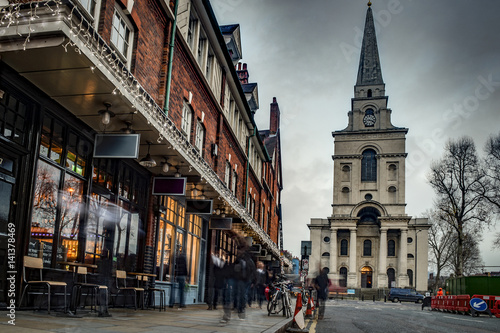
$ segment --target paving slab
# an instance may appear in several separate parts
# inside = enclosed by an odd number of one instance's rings
[[[19,332],[34,333],[41,332],[68,332],[72,333],[89,332],[109,333],[124,332],[153,332],[186,333],[273,333],[282,331],[291,323],[292,319],[277,315],[268,316],[266,309],[246,308],[246,320],[239,320],[236,312],[232,312],[232,319],[227,323],[220,323],[223,314],[223,310],[207,310],[206,304],[189,305],[184,309],[169,308],[165,311],[151,310],[139,310],[119,308],[110,308],[111,317],[99,317],[94,314],[79,312],[78,316],[67,316],[54,312],[49,315],[46,311],[16,310],[15,326],[8,323],[7,311],[0,311],[0,333]]]

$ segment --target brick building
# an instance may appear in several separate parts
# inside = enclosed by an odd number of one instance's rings
[[[151,1],[147,0],[75,0],[70,1],[31,1],[6,5],[0,15],[3,32],[0,41],[0,213],[4,230],[0,230],[0,265],[4,268],[11,259],[21,268],[24,255],[42,257],[46,273],[71,281],[67,263],[77,262],[97,265],[93,277],[103,283],[112,284],[115,270],[156,274],[155,284],[169,293],[172,285],[173,263],[179,251],[187,253],[189,270],[187,302],[203,302],[205,295],[205,284],[209,253],[219,253],[231,261],[236,251],[232,240],[222,226],[243,233],[259,251],[254,257],[271,262],[280,260],[281,192],[279,140],[260,134],[253,119],[258,106],[257,84],[240,83],[236,66],[241,58],[241,44],[238,25],[220,29],[208,0]],[[16,258],[7,258],[8,224],[14,225],[16,239]],[[6,270],[0,273],[0,303],[7,303]],[[19,270],[15,281],[22,281]],[[278,108],[275,100],[270,108]]]

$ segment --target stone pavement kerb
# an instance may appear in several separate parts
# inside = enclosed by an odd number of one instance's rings
[[[8,324],[7,311],[0,311],[0,332],[24,332],[28,333],[41,332],[69,332],[73,333],[88,332],[156,332],[179,333],[277,333],[283,333],[292,322],[292,318],[286,318],[280,315],[274,315],[268,316],[266,309],[246,308],[246,320],[239,320],[236,313],[232,313],[232,318],[227,324],[219,323],[222,316],[222,310],[207,310],[206,304],[189,305],[181,310],[174,308],[161,312],[151,309],[134,311],[134,309],[110,308],[111,317],[97,317],[96,315],[82,312],[77,314],[77,317],[54,312],[49,315],[46,311],[16,310],[16,326]]]

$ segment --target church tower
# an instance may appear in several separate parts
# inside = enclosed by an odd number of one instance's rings
[[[350,288],[387,288],[393,286],[427,289],[427,233],[428,227],[426,219],[413,219],[405,212],[405,162],[407,154],[405,144],[407,128],[394,126],[391,122],[392,110],[387,107],[388,101],[383,80],[371,4],[368,4],[357,78],[354,88],[354,96],[351,100],[351,109],[348,113],[348,125],[345,129],[332,132],[334,140],[333,170],[334,174],[332,214],[328,219],[311,219],[310,227],[312,246],[311,269],[330,268],[330,277],[340,285]],[[418,287],[414,284],[418,273]]]

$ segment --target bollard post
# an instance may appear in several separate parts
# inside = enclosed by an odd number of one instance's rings
[[[387,297],[388,296],[384,295],[384,302],[387,302]]]
[[[362,295],[361,299],[362,297],[362,301],[364,301],[364,295]]]
[[[375,302],[375,295],[373,295],[373,302]]]

